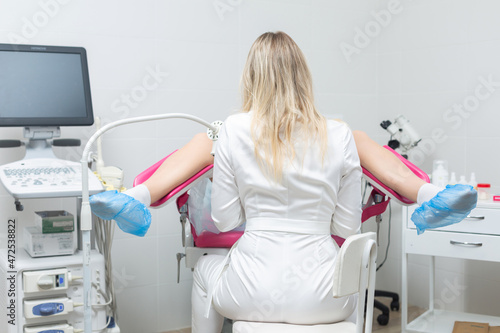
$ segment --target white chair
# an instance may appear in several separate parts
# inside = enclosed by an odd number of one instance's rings
[[[375,262],[377,254],[376,235],[373,231],[348,237],[340,249],[334,270],[333,297],[341,297],[358,293],[357,316],[356,324],[346,321],[329,324],[307,325],[297,325],[281,323],[273,323],[238,321],[234,322],[233,327],[233,333],[277,333],[281,332],[292,333],[331,333],[336,332],[349,333],[351,332],[362,333],[364,325],[364,333],[372,332],[375,279]],[[368,298],[366,305],[366,316],[364,319],[366,294]]]

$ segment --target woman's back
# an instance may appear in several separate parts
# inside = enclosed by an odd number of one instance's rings
[[[346,237],[359,231],[361,215],[361,204],[360,193],[361,171],[357,154],[350,130],[344,123],[332,120],[327,124],[328,135],[326,155],[323,164],[319,158],[320,154],[318,145],[310,145],[306,142],[295,142],[295,158],[292,163],[285,164],[281,182],[272,181],[264,174],[254,156],[254,146],[251,136],[250,125],[253,112],[232,115],[227,120],[216,151],[218,163],[215,164],[212,198],[212,214],[219,230],[226,231],[233,229],[246,220],[257,218],[275,219],[286,219],[332,223],[332,232],[341,237]]]
[[[231,253],[226,270],[216,279],[213,303],[217,311],[227,317],[240,320],[255,320],[283,322],[302,324],[326,322],[332,322],[346,318],[353,310],[355,302],[352,298],[333,299],[330,292],[333,280],[333,269],[337,248],[330,235],[331,231],[340,236],[345,237],[358,233],[361,221],[361,171],[357,154],[350,130],[345,124],[334,121],[328,121],[327,155],[322,166],[316,146],[300,142],[295,145],[295,160],[283,168],[281,182],[272,181],[262,171],[253,155],[254,148],[250,127],[252,112],[230,116],[224,124],[216,150],[216,159],[212,192],[212,215],[217,226],[222,231],[230,230],[247,220],[246,231]]]
[[[242,113],[228,117],[220,132],[215,154],[212,195],[212,217],[220,231],[232,230],[246,221],[245,232],[226,258],[208,256],[199,260],[195,269],[194,300],[207,299],[208,321],[199,317],[198,302],[194,302],[193,332],[214,332],[220,329],[215,325],[210,329],[202,328],[204,324],[214,324],[210,317],[220,320],[218,313],[231,319],[255,321],[286,322],[299,324],[328,323],[343,320],[351,314],[355,306],[354,297],[335,299],[331,296],[334,263],[338,249],[331,238],[331,233],[345,237],[359,232],[361,220],[361,170],[353,137],[346,125],[335,121],[328,121],[315,109],[311,76],[303,54],[293,40],[283,32],[262,34],[252,45],[242,76]]]

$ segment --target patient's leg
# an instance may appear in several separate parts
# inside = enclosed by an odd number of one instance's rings
[[[181,183],[188,179],[206,166],[213,163],[213,158],[211,154],[212,146],[212,141],[205,133],[201,133],[194,136],[190,142],[167,158],[152,176],[142,184],[128,190],[123,193],[109,192],[104,192],[94,195],[90,199],[90,204],[93,213],[99,217],[108,220],[114,219],[118,222],[118,226],[124,231],[133,234],[143,236],[146,232],[151,222],[151,216],[147,208],[152,203],[160,199]]]
[[[417,203],[418,192],[421,186],[427,183],[416,175],[408,168],[392,153],[378,144],[361,131],[353,131],[353,133],[361,165],[387,186],[399,194]],[[437,194],[437,191],[431,197]]]
[[[411,218],[417,227],[418,233],[422,233],[425,229],[440,227],[459,222],[465,218],[476,205],[477,201],[477,193],[471,186],[458,184],[443,189],[428,183],[418,177],[409,169],[393,154],[369,138],[364,132],[354,130],[353,135],[355,140],[361,165],[387,186],[405,197],[418,203],[419,207],[415,211]]]
[[[205,133],[201,133],[194,136],[192,140],[165,160],[162,164],[150,178],[143,183],[148,189],[151,197],[150,202],[154,203],[163,197],[180,184],[194,175],[206,166],[213,163],[213,156],[211,155],[212,145],[212,141]]]
[[[149,179],[139,185],[124,192],[126,194],[136,199],[147,206],[157,201],[166,195],[173,189],[194,175],[206,166],[213,163],[213,156],[211,155],[212,145],[212,140],[204,133],[199,133],[192,138],[186,145],[178,150],[165,160]]]

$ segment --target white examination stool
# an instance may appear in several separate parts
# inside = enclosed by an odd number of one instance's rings
[[[334,269],[333,293],[333,297],[341,297],[359,293],[357,308],[357,324],[345,321],[331,324],[305,325],[299,325],[280,323],[274,323],[239,321],[235,321],[233,325],[233,333],[319,333],[334,333],[338,332],[345,333],[362,333],[364,325],[364,333],[372,332],[375,279],[375,260],[377,255],[376,236],[374,232],[360,234],[351,236],[347,238],[340,249]],[[366,294],[368,298],[366,305],[366,316],[363,320]]]

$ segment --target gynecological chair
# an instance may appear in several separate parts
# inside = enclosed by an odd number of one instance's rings
[[[212,254],[225,255],[236,241],[241,237],[244,231],[231,231],[217,234],[204,230],[199,233],[189,221],[188,190],[206,178],[212,177],[213,171],[213,165],[208,165],[188,180],[177,187],[161,199],[150,205],[154,208],[159,208],[172,202],[176,203],[179,212],[182,229],[182,242],[186,253],[177,253],[178,267],[178,279],[179,281],[180,262],[184,257],[186,266],[193,269],[198,259],[203,255]],[[403,205],[410,205],[415,203],[398,194],[383,184],[368,171],[363,168],[363,177],[373,188],[367,203],[363,206],[362,223],[375,215],[378,223],[381,219],[381,215],[386,209],[391,198]],[[377,317],[379,324],[386,325],[389,319],[389,309],[382,303],[374,300],[369,294],[366,314],[370,316],[370,331],[373,305],[381,310],[382,314]],[[136,177],[133,185],[137,186],[147,180],[172,153],[148,168]],[[429,183],[428,175],[389,147],[383,146],[394,154],[416,175]],[[399,298],[397,294],[383,291],[375,291],[375,295],[393,298],[391,309],[399,309]],[[235,332],[253,332],[248,326],[256,327],[256,323],[240,323],[233,325]],[[342,249],[347,241],[337,236],[332,236]],[[361,276],[369,273],[361,270],[352,276]],[[287,326],[286,332],[298,332],[298,328],[294,329]],[[360,289],[367,287],[360,285],[367,282],[363,279],[358,280]],[[260,332],[266,332],[264,323],[260,323]],[[324,332],[320,327],[318,326],[313,332]],[[339,286],[339,297],[343,292],[343,287]],[[276,327],[270,328],[269,332],[277,332]],[[364,269],[375,269],[374,264],[369,267]],[[331,329],[325,332],[338,332]],[[351,332],[341,329],[339,332]],[[357,248],[365,246],[356,245]]]

